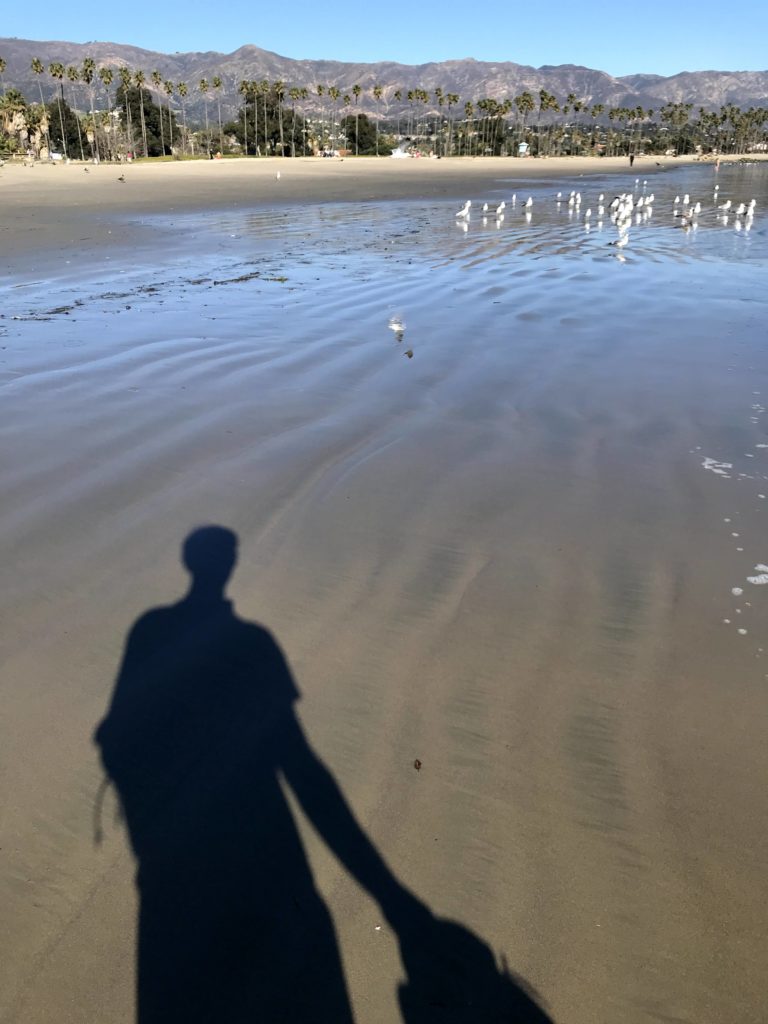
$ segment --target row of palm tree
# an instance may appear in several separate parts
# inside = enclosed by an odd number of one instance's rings
[[[730,103],[716,111],[699,110],[698,118],[691,119],[692,104],[672,103],[662,106],[655,123],[653,110],[590,104],[571,92],[562,102],[544,88],[535,95],[527,90],[504,100],[488,97],[466,100],[461,108],[459,95],[441,89],[393,89],[388,98],[381,83],[371,86],[369,101],[375,110],[376,151],[378,155],[380,130],[394,135],[394,143],[417,139],[438,155],[472,155],[517,152],[523,142],[534,155],[549,156],[599,147],[610,156],[668,140],[678,152],[701,144],[725,153],[764,143],[768,113],[762,107],[744,111]],[[249,146],[246,110],[253,109],[252,143],[259,134],[259,116],[266,122],[268,96],[275,98],[279,131],[274,150],[285,156],[304,152],[304,140],[296,140],[298,106],[310,128],[314,148],[335,148],[341,115],[354,112],[356,141],[364,88],[356,83],[345,92],[335,85],[318,84],[312,89],[278,82],[243,80],[236,86],[243,105],[238,116],[242,119],[244,151],[263,155],[258,142]],[[117,70],[123,94],[122,130],[127,151],[149,156],[145,111],[145,96],[153,95],[160,110],[161,151],[166,154],[177,137],[172,128],[172,100],[180,106],[182,127],[178,135],[183,155],[192,147],[187,122],[188,84],[171,82],[156,70],[149,74],[123,66]],[[54,83],[61,137],[65,138],[63,111],[67,83],[70,108],[87,114],[82,121],[91,156],[101,159],[101,141],[96,107],[114,111],[116,97],[112,94],[115,72],[87,57],[80,67],[52,61],[47,71]],[[209,113],[211,93],[216,100],[219,150],[227,149],[221,107],[223,79],[218,75],[200,79],[196,86],[202,100],[207,146],[212,142]],[[32,58],[31,69],[37,78],[41,105],[45,105],[42,82],[46,69],[40,58]],[[127,99],[130,88],[139,90],[139,124],[135,126]],[[286,101],[290,101],[291,139],[286,143],[283,121]],[[81,122],[78,118],[79,156],[85,158]],[[50,128],[45,129],[44,141],[50,151]],[[7,63],[0,57],[0,82]]]

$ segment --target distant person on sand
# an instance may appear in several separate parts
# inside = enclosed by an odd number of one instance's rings
[[[193,531],[183,544],[182,559],[192,578],[189,592],[174,605],[152,609],[140,617],[130,632],[108,712],[95,735],[106,771],[117,789],[136,861],[139,894],[137,1024],[314,1024],[352,1024],[353,1019],[333,923],[318,889],[284,790],[289,786],[310,822],[347,870],[377,903],[399,942],[407,979],[400,989],[400,1003],[405,1023],[513,1021],[517,1024],[546,1024],[550,1020],[508,971],[498,969],[492,950],[460,924],[439,920],[398,881],[356,821],[331,773],[311,748],[293,709],[300,695],[280,647],[264,627],[240,619],[223,593],[237,558],[237,536],[225,527],[209,526]]]
[[[631,153],[629,156],[630,169],[633,166],[635,158],[635,154]]]

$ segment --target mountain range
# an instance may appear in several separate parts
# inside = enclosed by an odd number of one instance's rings
[[[460,96],[459,105],[486,97],[502,102],[526,90],[537,96],[544,88],[562,102],[570,92],[588,105],[605,104],[605,108],[642,106],[657,111],[666,103],[689,103],[710,110],[731,102],[744,109],[754,106],[768,106],[768,71],[756,72],[709,71],[683,72],[669,77],[647,74],[614,77],[602,71],[576,65],[534,67],[513,62],[482,62],[470,58],[414,65],[390,62],[364,63],[292,59],[248,44],[227,55],[212,51],[165,54],[118,43],[102,42],[77,43],[0,38],[0,57],[6,61],[3,86],[17,88],[31,101],[39,96],[38,81],[47,100],[54,94],[54,82],[47,73],[36,77],[31,70],[31,60],[37,56],[46,68],[54,61],[80,66],[88,56],[98,65],[144,71],[148,77],[154,69],[173,83],[186,82],[189,92],[187,110],[193,117],[202,113],[203,102],[198,87],[200,79],[222,78],[221,101],[223,117],[233,117],[241,102],[236,89],[242,79],[282,81],[287,87],[306,87],[311,95],[300,106],[308,113],[322,104],[316,93],[317,85],[338,87],[343,96],[356,84],[362,87],[358,109],[373,116],[378,109],[371,91],[376,83],[384,87],[380,111],[392,115],[408,107],[405,99],[398,104],[393,95],[399,88],[404,98],[409,90],[424,89],[433,97],[436,88]]]

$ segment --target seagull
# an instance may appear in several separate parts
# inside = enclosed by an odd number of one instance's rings
[[[125,175],[123,174],[119,176],[117,180],[120,182],[126,182]]]
[[[531,208],[533,204],[533,198],[529,196],[524,205],[527,209]]]
[[[278,170],[275,175],[275,180],[280,180],[281,176],[281,174],[280,170]]]
[[[497,218],[503,216],[503,212],[507,206],[504,200],[497,207],[495,213]]]
[[[389,318],[388,327],[395,335],[396,341],[401,342],[402,341],[406,325],[402,317],[396,315]]]
[[[464,219],[468,219],[470,211],[471,204],[471,200],[467,200],[462,209],[458,211],[455,215],[458,218]]]
[[[718,209],[726,211],[730,210],[731,206],[732,205],[731,200],[727,200],[725,203],[718,205]]]
[[[88,168],[86,167],[83,168],[84,173],[88,174],[90,173]]]

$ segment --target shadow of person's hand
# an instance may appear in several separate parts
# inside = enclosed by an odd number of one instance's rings
[[[437,919],[423,912],[410,920],[398,933],[401,955],[408,979],[398,990],[404,1024],[490,1024],[495,1021],[510,1024],[552,1024],[550,1018],[539,1006],[532,992],[504,966],[499,966],[491,949],[470,931],[455,922]]]

